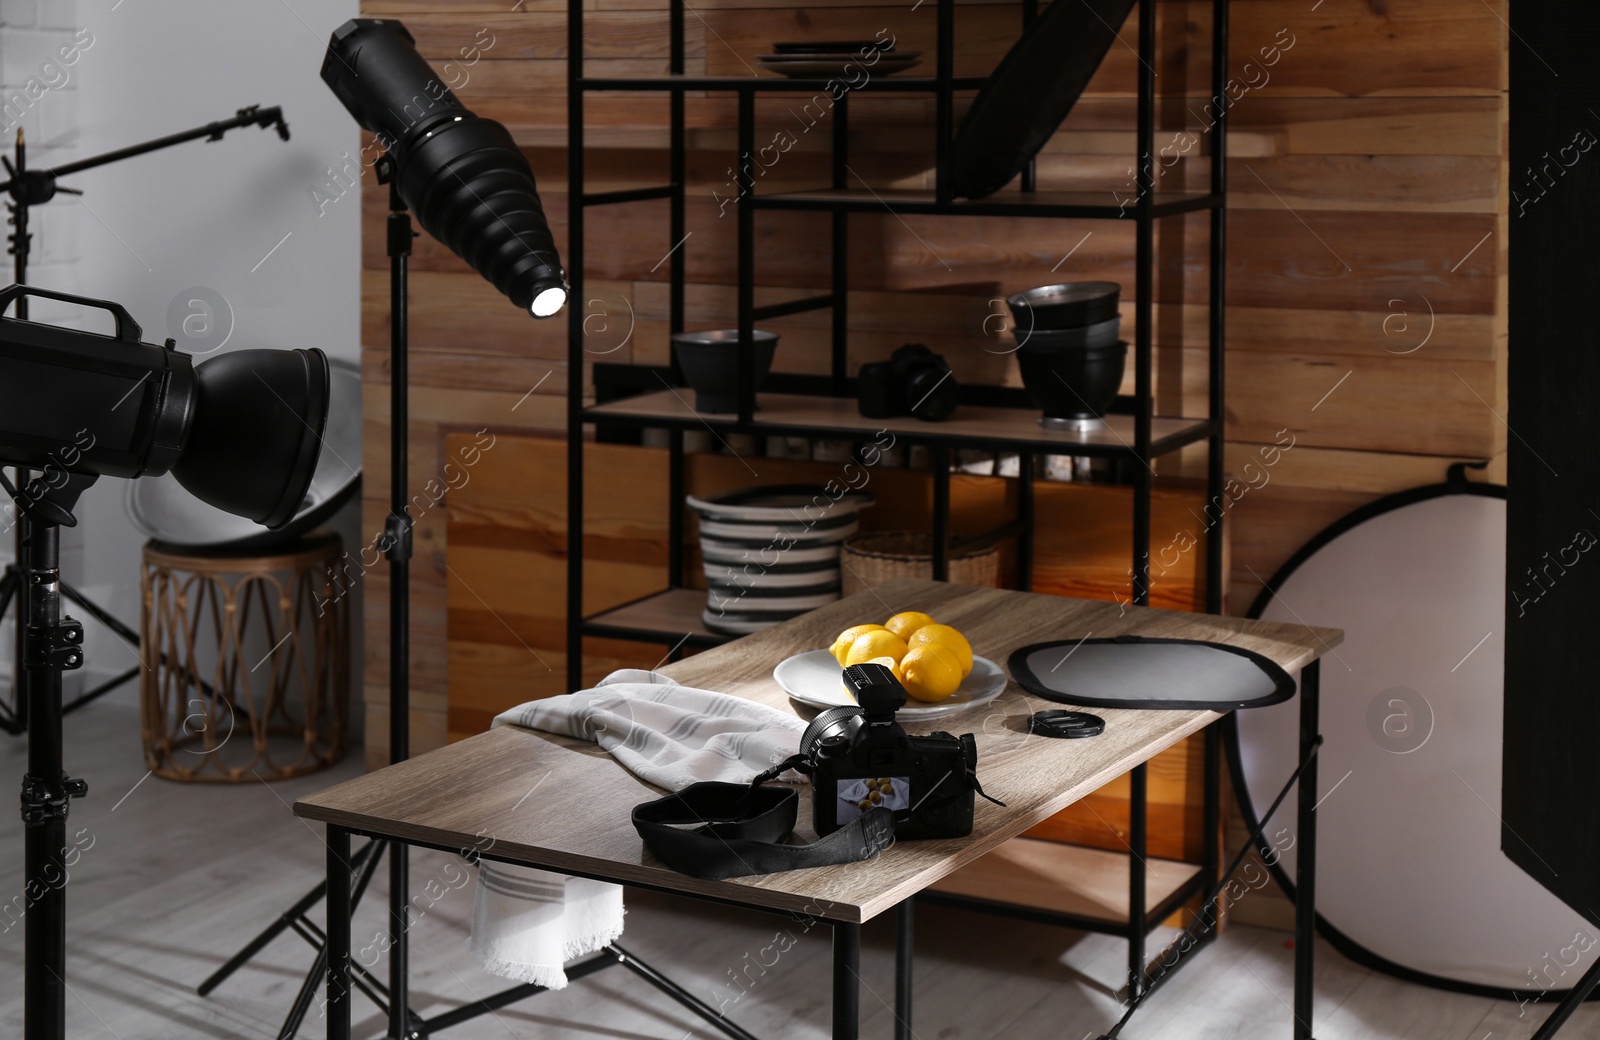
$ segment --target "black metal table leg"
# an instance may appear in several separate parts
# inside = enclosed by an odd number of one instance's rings
[[[897,909],[896,978],[895,1005],[896,1025],[895,1040],[916,1040],[912,1027],[914,948],[914,898],[907,898],[900,903]]]
[[[1127,998],[1130,1004],[1136,1004],[1143,994],[1146,982],[1146,935],[1148,927],[1146,893],[1147,799],[1147,766],[1142,763],[1130,771],[1130,821],[1128,846],[1130,852],[1129,921],[1127,969],[1128,973]]]
[[[290,920],[288,926],[309,943],[316,952],[302,988],[280,1028],[277,1040],[292,1040],[297,1034],[314,1000],[319,981],[326,977],[327,959],[327,935],[303,914]],[[385,843],[373,839],[348,860],[355,877],[350,903],[352,917],[380,862]],[[366,994],[387,1015],[388,991],[361,966],[350,960],[351,984]],[[326,888],[325,881],[318,891]]]
[[[1315,752],[1319,739],[1320,662],[1314,660],[1302,670],[1300,685],[1300,758],[1305,764],[1298,786],[1298,836],[1296,882],[1295,945],[1294,1040],[1313,1040],[1315,908],[1316,834],[1316,815],[1318,772]]]
[[[326,923],[327,983],[326,1018],[328,1040],[351,1040],[352,1006],[350,981],[352,869],[350,863],[350,832],[331,824],[327,830],[327,919]]]
[[[860,925],[856,923],[835,922],[833,926],[832,943],[833,957],[832,1040],[859,1040],[859,1009]]]

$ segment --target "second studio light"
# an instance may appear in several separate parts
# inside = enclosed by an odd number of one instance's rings
[[[514,303],[538,318],[553,316],[565,306],[568,286],[528,161],[503,124],[475,115],[443,84],[417,49],[413,38],[400,22],[389,19],[352,19],[333,32],[320,75],[362,128],[376,135],[394,164],[393,177],[400,197],[428,233],[446,245]]]

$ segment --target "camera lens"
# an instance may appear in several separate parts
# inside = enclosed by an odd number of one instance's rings
[[[836,749],[848,742],[848,730],[851,720],[864,714],[863,709],[855,705],[846,705],[826,709],[815,717],[804,732],[800,742],[800,752],[809,757],[824,749]]]

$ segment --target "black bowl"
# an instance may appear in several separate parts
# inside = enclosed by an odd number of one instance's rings
[[[1013,328],[1013,335],[1020,348],[1038,350],[1083,349],[1105,349],[1119,343],[1120,315],[1106,321],[1080,327],[1054,330]]]
[[[1104,281],[1066,283],[1039,287],[1012,295],[1007,298],[1019,336],[1031,330],[1061,330],[1098,324],[1117,317],[1121,285]]]
[[[1044,420],[1056,420],[1082,423],[1103,417],[1114,402],[1123,379],[1127,349],[1127,342],[1119,342],[1108,347],[1072,349],[1034,349],[1026,345],[1016,352],[1024,386],[1033,402],[1044,412]]]
[[[678,333],[671,337],[680,369],[689,385],[696,391],[696,411],[725,414],[738,412],[738,361],[739,335],[737,329]],[[778,334],[755,329],[752,335],[753,387],[757,391],[772,367]]]

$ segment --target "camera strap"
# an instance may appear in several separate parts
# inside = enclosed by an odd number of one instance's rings
[[[696,877],[715,880],[860,861],[872,858],[894,843],[894,812],[882,807],[870,809],[852,822],[811,844],[789,844],[798,816],[799,796],[794,787],[768,787],[764,784],[788,768],[801,768],[803,760],[797,755],[744,784],[710,781],[695,783],[674,794],[634,807],[631,821],[647,848],[672,869]]]

